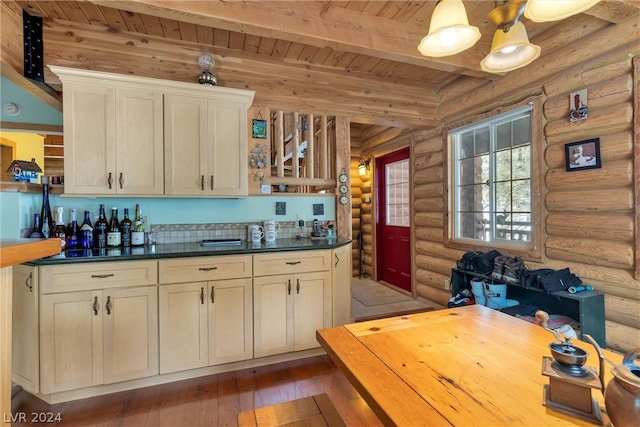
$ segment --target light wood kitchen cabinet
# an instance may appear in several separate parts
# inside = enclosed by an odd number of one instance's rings
[[[319,347],[315,334],[316,330],[331,326],[332,318],[330,259],[330,251],[302,251],[254,255],[254,285],[254,355],[259,357]],[[272,275],[276,271],[293,273]]]
[[[159,299],[160,362],[160,374],[249,359],[253,357],[252,310],[253,298],[251,282],[251,256],[240,255],[203,258],[191,258],[164,260],[159,261],[160,280]]]
[[[64,156],[65,194],[117,195],[163,195],[163,93],[157,89],[122,80],[108,79],[109,74],[89,72],[58,67],[50,68],[59,75],[64,87]]]
[[[332,250],[332,268],[331,272],[332,294],[333,326],[337,326],[353,322],[352,308],[351,277],[352,272],[351,267],[351,245],[344,245]]]
[[[39,326],[38,322],[39,314],[39,283],[38,268],[25,265],[14,265],[13,270],[13,297],[12,326],[12,381],[20,385],[26,390],[33,393],[38,393],[40,385],[39,373]]]
[[[251,101],[245,97],[227,96],[220,100],[217,95],[208,98],[189,95],[166,94],[165,102],[165,194],[170,195],[203,196],[244,196],[248,195],[247,170],[247,111]]]
[[[46,394],[158,375],[157,270],[157,261],[131,261],[110,263],[67,265],[40,267],[40,289],[41,293],[40,310],[40,392]]]

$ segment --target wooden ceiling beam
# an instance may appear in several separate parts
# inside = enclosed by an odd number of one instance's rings
[[[62,102],[58,94],[46,85],[27,78],[23,76],[17,71],[10,66],[1,61],[0,62],[0,73],[6,78],[31,95],[48,105],[59,111],[63,112]]]
[[[629,18],[640,15],[640,0],[618,0],[614,1],[601,1],[583,13],[601,19],[605,21],[617,24]]]
[[[88,0],[93,3],[106,7],[119,8],[124,10],[243,33],[307,44],[320,48],[330,48],[337,51],[351,52],[470,76],[494,80],[499,76],[479,70],[479,63],[485,55],[480,46],[474,46],[463,54],[440,58],[426,58],[417,52],[417,45],[427,32],[425,28],[348,9],[333,6],[328,2],[307,1],[299,2],[241,1],[118,0]]]

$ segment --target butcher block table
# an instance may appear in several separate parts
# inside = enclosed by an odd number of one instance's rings
[[[543,385],[549,383],[549,378],[541,374],[543,356],[552,356],[547,345],[555,341],[553,334],[538,326],[483,306],[474,305],[345,325],[317,331],[317,338],[328,354],[350,381],[384,424],[401,426],[436,425],[520,425],[540,426],[563,425],[594,425],[543,406]],[[587,365],[598,368],[599,362],[595,349],[588,343],[574,340],[574,344],[589,352]],[[615,363],[621,363],[622,356],[604,349],[605,356]],[[594,389],[592,394],[604,409],[602,393]],[[605,365],[605,385],[612,377],[609,365]]]
[[[61,249],[60,239],[28,239],[0,240],[0,418],[0,424],[10,423],[11,419],[11,359],[12,337],[11,333],[12,315],[12,266],[18,264],[59,253]]]

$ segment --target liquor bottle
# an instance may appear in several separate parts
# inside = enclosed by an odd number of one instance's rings
[[[131,244],[134,246],[140,246],[144,245],[144,234],[145,228],[144,223],[141,216],[141,209],[139,204],[136,204],[135,213],[131,236]]]
[[[70,211],[70,221],[67,226],[66,243],[66,249],[75,249],[80,248],[81,239],[80,232],[80,228],[77,221],[77,212],[73,207]]]
[[[40,215],[37,213],[34,214],[33,226],[32,231],[29,233],[28,238],[45,238],[44,234],[41,232]]]
[[[61,238],[61,249],[64,250],[66,246],[66,227],[64,223],[63,214],[63,208],[57,205],[54,210],[55,210],[56,216],[55,225],[53,229],[51,237],[57,238]]]
[[[95,224],[94,231],[94,246],[101,249],[106,248],[107,240],[107,233],[108,223],[106,219],[105,209],[105,205],[101,203],[99,213],[99,217]]]
[[[131,238],[132,222],[129,218],[129,209],[124,207],[124,217],[120,224],[121,234],[122,246],[126,248],[131,246]]]
[[[40,232],[47,238],[51,237],[51,233],[54,225],[49,199],[49,176],[43,175],[41,179],[43,191],[43,199],[41,211],[40,216],[41,221],[40,226]]]
[[[120,223],[118,219],[118,208],[113,206],[109,225],[107,231],[107,247],[119,247],[121,244],[121,234]]]
[[[94,231],[93,227],[91,223],[90,215],[90,211],[86,210],[84,212],[84,220],[82,226],[80,227],[81,245],[82,249],[92,249],[94,245],[94,237],[93,235]]]

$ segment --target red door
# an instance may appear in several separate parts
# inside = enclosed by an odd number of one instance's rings
[[[375,177],[376,211],[377,215],[376,232],[377,279],[383,281],[402,289],[411,292],[411,259],[410,234],[409,147],[375,159]]]

